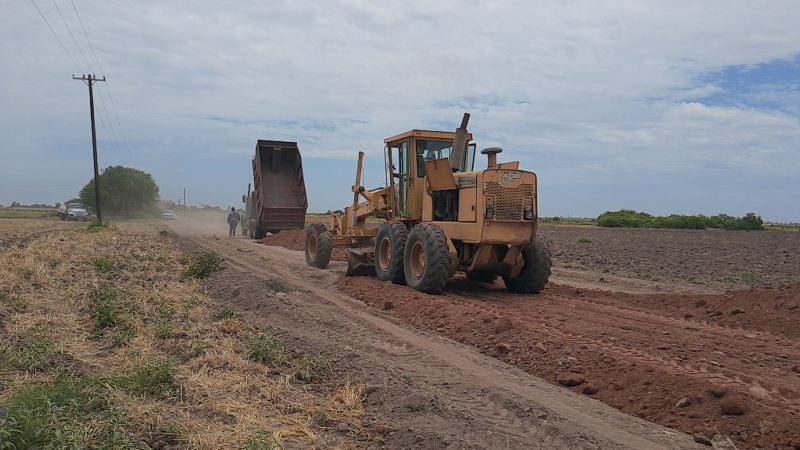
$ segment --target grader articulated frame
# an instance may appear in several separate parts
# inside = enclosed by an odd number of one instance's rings
[[[348,275],[376,274],[379,279],[402,283],[428,293],[440,293],[456,271],[464,271],[473,282],[492,282],[500,275],[511,291],[535,294],[546,285],[550,274],[550,252],[545,241],[536,237],[538,215],[536,174],[518,168],[519,162],[497,163],[497,154],[503,150],[497,147],[482,149],[488,160],[487,170],[474,171],[476,147],[467,128],[470,115],[465,113],[460,126],[454,132],[413,130],[385,139],[386,186],[368,191],[362,185],[364,152],[359,152],[355,183],[352,187],[353,202],[341,215],[334,214],[328,227],[318,222],[306,227],[306,260],[312,266],[327,267],[333,247],[346,247],[348,256]],[[368,222],[373,217],[384,222]]]

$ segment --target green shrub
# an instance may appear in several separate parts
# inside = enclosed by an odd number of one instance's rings
[[[285,361],[284,345],[268,328],[260,333],[251,340],[250,347],[248,353],[248,358],[250,361],[257,362],[264,364],[268,363],[279,364]]]
[[[592,243],[592,239],[588,237],[584,236],[581,236],[577,238],[576,242],[579,243]]]
[[[291,291],[291,286],[281,280],[275,279],[270,279],[265,283],[268,288],[274,292],[279,293],[286,293]]]
[[[113,346],[116,347],[123,347],[128,345],[131,343],[138,333],[137,329],[133,324],[128,322],[124,322],[117,327],[117,331],[114,337]]]
[[[206,278],[219,269],[223,259],[216,252],[207,252],[195,257],[183,271],[183,276],[192,278],[201,279]]]
[[[92,232],[96,232],[106,230],[108,227],[107,223],[99,221],[95,218],[87,227],[88,231]]]
[[[277,450],[282,448],[278,440],[272,431],[260,431],[247,440],[242,448],[244,450]]]
[[[108,390],[102,381],[93,377],[81,378],[66,372],[59,372],[51,383],[39,384],[29,384],[6,400],[4,406],[8,409],[4,416],[0,416],[0,449],[26,449],[31,448],[54,449],[104,448],[133,448],[133,442],[125,430],[127,423],[118,411],[113,408]],[[88,440],[99,427],[100,431],[99,436],[102,446],[98,447]]]
[[[226,319],[235,317],[237,313],[234,307],[230,305],[229,305],[220,310],[217,316],[221,319]]]
[[[156,312],[157,312],[155,323],[156,323],[156,337],[163,339],[170,337],[172,334],[172,321],[177,310],[171,305],[167,303],[161,303],[158,307]]]
[[[90,315],[95,327],[95,331],[101,331],[107,328],[113,327],[119,323],[119,312],[120,308],[118,298],[120,294],[120,290],[109,285],[103,284],[94,289],[90,294]]]
[[[0,353],[0,368],[19,370],[34,372],[40,371],[50,365],[54,346],[46,331],[42,328],[34,327],[21,333],[16,343]]]
[[[607,211],[597,217],[597,224],[602,227],[664,228],[677,229],[697,229],[714,228],[730,230],[758,230],[763,229],[763,219],[754,213],[747,213],[743,218],[738,218],[724,214],[709,217],[701,215],[682,215],[674,214],[667,216],[652,216],[646,213],[623,209],[618,211]]]
[[[322,358],[316,357],[309,354],[305,353],[293,359],[289,362],[290,369],[292,370],[292,375],[295,380],[306,382],[311,382],[319,378],[326,373],[329,367],[328,363]]]
[[[114,269],[114,264],[110,259],[105,256],[98,256],[92,260],[92,264],[98,273],[108,273]]]
[[[131,373],[116,377],[115,384],[127,392],[134,395],[151,396],[159,398],[166,398],[171,397],[174,393],[173,379],[174,375],[173,364],[170,359],[162,359],[149,362],[134,369]]]

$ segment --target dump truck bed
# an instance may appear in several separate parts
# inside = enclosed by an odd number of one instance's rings
[[[300,229],[304,228],[307,205],[307,196],[304,181],[301,156],[296,142],[262,140],[258,140],[253,161],[255,211],[259,228],[264,232],[275,232],[286,229]]]

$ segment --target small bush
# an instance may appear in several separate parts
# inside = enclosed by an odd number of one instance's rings
[[[273,432],[269,431],[260,431],[248,439],[243,446],[243,450],[277,450],[282,448],[277,438]]]
[[[92,264],[95,269],[97,273],[106,273],[110,272],[114,269],[114,265],[112,261],[108,258],[104,256],[100,256],[92,259]]]
[[[165,237],[169,235],[169,233],[167,229],[165,228],[161,230],[160,229],[159,234],[160,236]]]
[[[269,330],[264,330],[252,339],[248,353],[248,359],[253,362],[279,364],[285,361],[284,344]]]
[[[117,377],[114,383],[127,392],[134,395],[151,396],[159,398],[169,398],[174,394],[173,379],[174,377],[173,364],[170,359],[163,359],[149,362],[136,368],[129,374]]]
[[[216,252],[206,252],[196,257],[195,257],[183,271],[183,276],[191,278],[202,279],[206,278],[219,269],[223,259]]]
[[[585,236],[581,236],[577,238],[577,243],[592,243],[592,239],[588,237]]]

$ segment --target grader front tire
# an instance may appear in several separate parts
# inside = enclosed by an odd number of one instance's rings
[[[307,263],[312,266],[320,268],[326,268],[329,264],[333,248],[331,235],[324,225],[318,223],[314,223],[307,226],[305,234],[305,255]]]
[[[411,287],[420,291],[431,294],[438,294],[443,291],[448,280],[451,261],[446,237],[441,228],[434,224],[428,223],[420,223],[411,230],[406,241],[404,256],[404,268],[406,284]]]
[[[511,291],[517,293],[535,294],[541,291],[547,285],[551,271],[551,252],[545,240],[541,238],[536,238],[535,245],[526,247],[522,250],[521,254],[523,258],[523,268],[517,277],[513,278],[505,276],[503,277],[506,287]]]
[[[404,265],[404,259],[405,247],[408,235],[408,230],[405,224],[399,221],[387,221],[382,224],[376,237],[374,259],[375,257],[375,269],[377,278],[383,281],[391,281],[397,284],[405,282]]]

